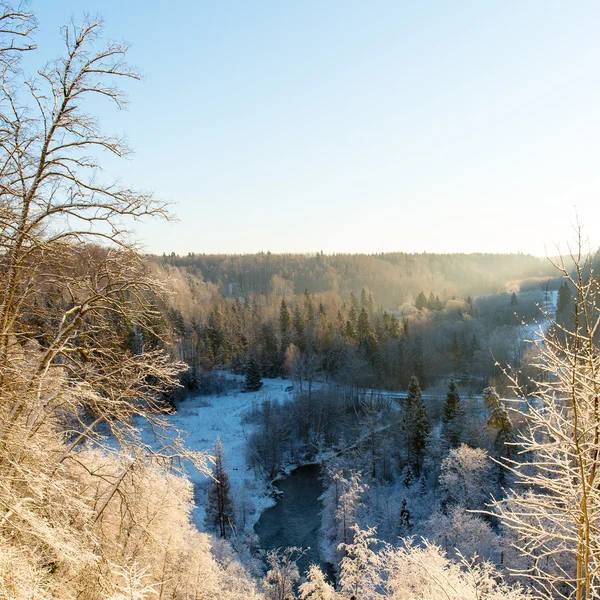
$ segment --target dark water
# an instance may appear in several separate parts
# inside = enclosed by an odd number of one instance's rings
[[[308,465],[297,468],[286,478],[277,482],[276,486],[284,493],[284,497],[277,500],[276,505],[264,511],[255,526],[255,530],[259,537],[261,548],[265,550],[271,550],[279,547],[296,546],[310,549],[298,562],[299,571],[302,575],[307,571],[310,564],[314,563],[322,565],[319,555],[319,530],[321,519],[320,515],[321,505],[318,499],[324,490],[319,476],[321,468],[317,465]]]

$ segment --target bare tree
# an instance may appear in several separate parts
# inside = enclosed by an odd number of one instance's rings
[[[548,332],[537,341],[537,366],[546,376],[533,383],[536,392],[528,398],[524,392],[510,406],[527,424],[514,444],[526,461],[505,459],[504,464],[515,474],[517,487],[505,498],[495,502],[495,508],[505,527],[514,532],[517,551],[524,557],[517,572],[528,578],[543,597],[584,599],[597,598],[600,593],[600,487],[599,483],[600,451],[599,356],[597,342],[600,325],[599,287],[598,276],[593,270],[590,257],[583,252],[579,228],[579,237],[568,263],[562,261],[556,265],[574,289],[574,328],[568,329],[553,320]]]
[[[172,360],[161,341],[158,298],[166,292],[128,237],[127,221],[147,216],[168,217],[165,204],[149,195],[102,180],[100,159],[103,152],[123,157],[128,151],[121,139],[103,134],[96,119],[85,111],[86,101],[95,95],[122,109],[126,100],[115,81],[139,77],[125,62],[126,43],[100,44],[101,21],[90,19],[62,28],[66,52],[30,78],[19,70],[19,55],[33,47],[28,37],[35,24],[30,13],[14,10],[3,2],[0,17],[0,55],[2,87],[0,103],[0,554],[7,546],[23,560],[41,582],[37,596],[54,584],[77,581],[73,573],[112,564],[107,547],[102,545],[101,524],[108,509],[117,500],[131,512],[137,491],[127,486],[134,473],[143,472],[150,462],[166,468],[187,457],[205,471],[206,456],[187,452],[177,434],[166,433],[158,452],[140,442],[134,419],[145,418],[158,434],[164,431],[163,395],[176,385],[181,366]],[[97,467],[83,448],[87,442],[101,448],[107,430],[117,438],[120,448],[112,471]],[[97,483],[81,490],[78,483],[85,474]],[[140,520],[134,514],[127,526],[129,533]],[[61,588],[57,589],[63,598],[69,595]],[[122,574],[129,564],[115,569]]]

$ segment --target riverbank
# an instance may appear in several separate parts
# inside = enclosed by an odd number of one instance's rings
[[[298,561],[299,572],[304,573],[312,563],[323,565],[319,554],[319,533],[321,522],[321,503],[319,499],[323,492],[323,487],[320,477],[320,466],[315,463],[295,468],[289,475],[278,480],[278,486],[283,494],[272,507],[266,509],[261,515],[254,528],[260,540],[260,547],[267,551],[282,547],[298,547],[305,551]]]
[[[211,452],[216,439],[221,438],[225,452],[225,466],[230,479],[231,492],[238,518],[246,531],[252,531],[262,512],[276,503],[271,493],[271,484],[247,467],[246,452],[246,441],[254,426],[245,422],[245,417],[252,407],[267,400],[285,402],[293,398],[289,379],[264,379],[261,391],[247,393],[241,392],[242,378],[229,374],[223,375],[240,383],[238,389],[226,394],[200,395],[192,396],[178,403],[177,412],[166,417],[169,423],[180,431],[187,447],[192,450]],[[193,519],[199,530],[204,531],[205,505],[209,479],[200,473],[190,464],[185,464],[184,468],[188,477],[194,485],[196,506],[193,512]],[[140,423],[143,442],[152,446],[156,445],[151,430]],[[287,473],[291,472],[297,465],[289,465]]]

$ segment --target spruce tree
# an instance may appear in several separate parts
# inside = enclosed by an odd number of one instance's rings
[[[363,341],[368,339],[372,333],[372,327],[370,321],[369,316],[365,308],[363,307],[360,312],[358,319],[358,331],[359,341]]]
[[[457,385],[452,378],[450,383],[444,407],[442,419],[442,435],[452,448],[458,447],[461,441],[461,437],[463,426],[463,411]]]
[[[425,361],[422,349],[421,341],[420,337],[416,337],[412,352],[412,362],[413,372],[422,388],[426,388],[428,383],[425,365]]]
[[[294,310],[292,324],[293,322],[294,336],[294,344],[302,350],[306,349],[305,348],[305,324],[304,319],[300,310],[297,305]]]
[[[369,316],[365,308],[363,307],[358,318],[358,324],[357,329],[359,345],[367,354],[371,359],[375,351],[377,341],[375,331],[371,325]]]
[[[310,322],[314,320],[315,316],[314,306],[313,305],[312,300],[307,288],[305,288],[304,295],[304,304],[305,314],[307,322]]]
[[[291,318],[286,304],[284,299],[282,299],[280,309],[280,329],[282,341],[288,339],[289,332],[291,325]]]
[[[415,301],[415,307],[419,310],[421,310],[427,307],[427,298],[422,290],[418,295]]]
[[[410,336],[410,331],[408,318],[404,317],[402,321],[402,335],[404,340],[408,340]]]
[[[368,298],[367,306],[367,310],[369,314],[372,318],[375,312],[375,307],[373,297],[371,293],[369,293]]]
[[[260,372],[258,365],[254,357],[252,355],[248,360],[246,366],[244,392],[253,392],[258,391],[262,387],[263,383],[261,379]]]
[[[511,447],[510,443],[514,442],[515,436],[513,429],[513,424],[508,411],[502,402],[494,387],[487,387],[483,392],[483,401],[489,413],[487,424],[491,430],[496,430],[496,436],[494,442],[494,448],[496,456],[500,458],[505,456],[510,462],[511,458]]]
[[[430,426],[422,396],[421,389],[417,377],[412,376],[409,386],[407,397],[404,407],[402,422],[402,429],[404,434],[408,459],[408,463],[418,475],[421,469],[423,457],[427,442],[427,438],[430,432]]]
[[[435,297],[433,293],[434,292],[430,292],[427,302],[427,308],[432,311],[436,309],[436,306]]]
[[[351,306],[346,323],[345,330],[345,336],[349,339],[354,341],[358,339],[358,316],[357,312],[353,306]]]
[[[407,502],[404,497],[401,502],[400,508],[399,523],[400,535],[403,536],[407,535],[408,532],[412,526],[411,519],[411,514],[407,506]]]
[[[457,373],[461,371],[462,359],[461,347],[460,347],[457,336],[454,331],[452,335],[451,348],[451,352],[454,359],[454,369]]]
[[[389,320],[388,332],[388,336],[393,339],[398,339],[400,335],[400,326],[396,316],[392,313]]]
[[[361,308],[363,309],[367,309],[368,305],[368,297],[367,292],[365,288],[362,288],[361,293]]]
[[[572,305],[572,298],[567,281],[563,281],[560,286],[558,291],[557,304],[557,314],[561,316],[570,312]]]
[[[221,538],[225,538],[233,523],[234,516],[233,505],[230,493],[230,488],[229,477],[225,469],[224,460],[224,449],[221,440],[217,438],[214,445],[214,452],[215,462],[212,471],[212,480],[209,484],[206,514],[205,520],[208,527],[216,532]]]

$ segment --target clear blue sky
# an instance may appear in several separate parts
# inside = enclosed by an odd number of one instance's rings
[[[124,115],[100,106],[97,111],[108,132],[126,133],[136,155],[124,163],[106,161],[106,174],[174,201],[179,224],[139,223],[136,231],[148,251],[158,252],[335,252],[428,251],[432,252],[523,251],[542,255],[570,238],[576,207],[594,246],[600,242],[600,4],[596,1],[369,1],[361,0],[183,1],[170,4],[153,0],[33,0],[31,4],[39,19],[39,60],[58,53],[60,24],[87,11],[105,16],[107,36],[132,42],[130,61],[144,73],[144,82],[127,85],[132,105]]]

